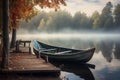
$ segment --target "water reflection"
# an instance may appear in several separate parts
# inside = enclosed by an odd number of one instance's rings
[[[104,58],[109,62],[111,62],[113,57],[112,55],[113,51],[112,52],[113,48],[113,41],[105,40],[103,41],[101,41],[99,46],[98,44],[100,51],[101,51]]]
[[[120,40],[118,41],[116,41],[115,44],[115,48],[114,55],[116,59],[120,59]]]
[[[62,80],[82,80],[80,79],[89,80],[95,80],[95,79],[90,69],[88,68],[90,68],[94,69],[95,67],[95,65],[91,64],[87,64],[73,63],[63,63],[51,62],[52,64],[58,67],[62,70],[61,75],[62,76],[60,76]]]
[[[107,62],[111,62],[113,58],[118,59],[120,59],[120,43],[118,39],[116,42],[116,38],[115,40],[102,40],[98,42],[95,42],[96,46],[97,44],[96,48],[96,52],[97,54],[100,50],[101,51],[103,56],[106,60]]]
[[[120,75],[120,62],[117,58],[116,60],[114,57],[110,63],[106,61],[107,60],[103,57],[102,52],[97,53],[99,54],[95,54],[91,61],[88,63],[92,63],[96,65],[96,66],[95,70],[92,70],[92,72],[95,78],[95,80],[119,80],[120,78],[119,73]]]

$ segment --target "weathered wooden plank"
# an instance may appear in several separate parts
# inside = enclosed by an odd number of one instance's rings
[[[32,74],[37,73],[42,74],[46,74],[51,75],[49,74],[58,75],[60,74],[60,69],[56,67],[50,63],[46,63],[43,59],[39,58],[40,59],[36,58],[36,56],[35,55],[27,53],[11,53],[10,57],[9,68],[7,69],[2,69],[0,72],[1,73],[8,73],[6,74],[11,73],[28,73]]]

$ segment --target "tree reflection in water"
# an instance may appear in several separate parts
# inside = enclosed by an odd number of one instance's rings
[[[113,42],[108,40],[104,40],[106,41],[101,41],[100,45],[100,49],[102,53],[102,54],[107,61],[110,62],[111,62],[113,57],[112,55],[113,51],[112,53],[113,46]]]
[[[97,54],[100,50],[101,51],[103,56],[106,60],[107,62],[111,62],[113,58],[118,59],[120,59],[120,40],[115,40],[117,39],[113,40],[102,40],[99,42],[94,44],[97,44],[96,49],[97,47]]]
[[[114,55],[116,59],[120,59],[120,40],[118,41],[116,41],[115,44],[115,48]]]

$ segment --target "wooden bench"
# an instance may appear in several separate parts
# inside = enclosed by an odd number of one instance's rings
[[[29,40],[17,40],[16,43],[16,52],[20,52],[20,44],[22,44],[23,42],[24,46],[25,48],[27,43],[28,45],[30,55],[31,53],[31,46],[30,48],[31,41]]]

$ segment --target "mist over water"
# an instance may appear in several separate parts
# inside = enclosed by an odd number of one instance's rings
[[[113,40],[114,39],[120,39],[120,37],[119,33],[113,33],[115,34],[111,33],[74,33],[70,32],[72,33],[43,33],[29,34],[19,34],[17,35],[17,39],[31,39],[29,40],[38,39],[76,39],[74,38],[81,39],[85,39],[89,40],[100,39],[100,40],[109,39]]]

